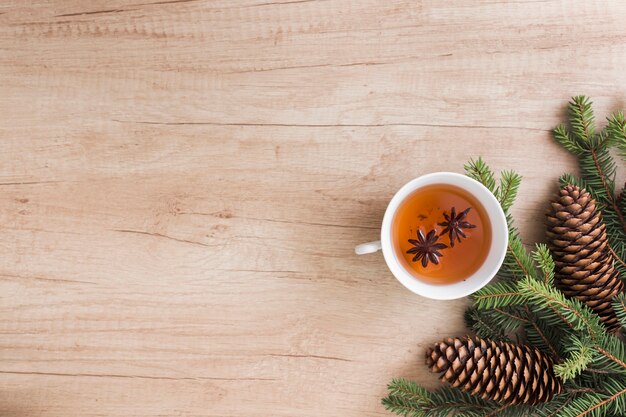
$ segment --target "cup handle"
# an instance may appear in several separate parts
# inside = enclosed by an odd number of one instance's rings
[[[382,249],[381,241],[371,241],[373,242],[369,242],[358,245],[355,248],[355,253],[358,255],[362,255],[376,252]]]

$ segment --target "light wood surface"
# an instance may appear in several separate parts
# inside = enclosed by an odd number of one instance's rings
[[[432,302],[409,293],[388,273],[381,254],[355,257],[353,245],[376,238],[386,204],[397,188],[415,176],[435,170],[461,171],[464,161],[482,154],[495,169],[517,169],[525,178],[514,214],[526,243],[540,240],[544,204],[561,172],[574,169],[574,161],[552,142],[549,130],[561,120],[567,99],[583,93],[593,97],[599,116],[626,106],[626,2],[526,1],[305,0],[291,1],[243,0],[46,1],[2,0],[0,12],[0,416],[249,416],[386,416],[380,400],[391,377],[410,377],[432,388],[439,382],[422,367],[423,347],[444,336],[463,334],[464,301]]]

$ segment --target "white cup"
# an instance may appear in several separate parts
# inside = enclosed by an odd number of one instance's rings
[[[385,260],[389,268],[398,281],[411,291],[417,294],[431,299],[446,300],[461,298],[478,290],[487,284],[497,273],[505,257],[508,243],[508,229],[505,215],[499,203],[492,193],[481,183],[464,175],[448,172],[436,172],[419,177],[405,184],[392,198],[386,210],[381,227],[381,240],[362,244],[355,247],[356,254],[360,255],[375,252],[382,249]],[[392,225],[395,214],[402,202],[415,191],[425,186],[436,184],[445,184],[458,187],[471,194],[481,203],[486,212],[491,225],[492,234],[491,245],[486,259],[476,272],[462,281],[449,284],[434,284],[417,278],[405,268],[400,260],[401,254],[396,253],[392,240]]]

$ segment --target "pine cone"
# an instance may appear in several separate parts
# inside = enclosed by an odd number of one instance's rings
[[[551,204],[551,209],[547,215],[547,235],[551,252],[555,262],[555,284],[567,296],[576,298],[587,305],[598,314],[605,325],[611,331],[616,331],[619,327],[619,323],[611,304],[612,297],[623,291],[623,285],[618,272],[614,267],[614,258],[609,248],[605,225],[595,201],[589,192],[572,185],[567,185],[560,192],[558,197]]]
[[[495,342],[475,337],[465,337],[463,338],[451,338],[436,344],[426,352],[426,363],[433,372],[442,374],[441,379],[460,389],[489,400],[499,401],[504,404],[535,404],[548,401],[555,395],[562,391],[561,381],[554,375],[552,359],[533,347],[503,342]]]

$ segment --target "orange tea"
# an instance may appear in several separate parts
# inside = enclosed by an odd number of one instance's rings
[[[450,284],[464,280],[477,271],[486,259],[491,246],[491,226],[486,211],[478,200],[468,192],[460,188],[446,184],[436,184],[426,186],[415,191],[405,199],[399,207],[394,217],[392,227],[392,239],[395,251],[404,267],[417,278],[435,284]]]

